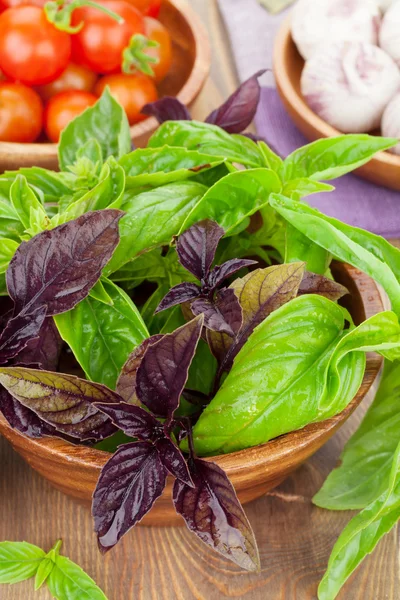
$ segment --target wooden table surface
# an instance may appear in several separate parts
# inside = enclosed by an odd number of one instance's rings
[[[369,403],[365,402],[338,434],[318,453],[276,490],[247,506],[246,511],[255,530],[260,550],[262,570],[259,574],[242,573],[233,565],[210,551],[184,528],[137,528],[125,537],[118,547],[103,558],[98,552],[89,511],[52,488],[19,458],[4,439],[0,439],[0,540],[25,540],[49,549],[58,538],[65,540],[62,551],[86,570],[104,590],[109,600],[221,600],[225,598],[248,600],[310,600],[316,598],[317,585],[325,569],[331,549],[341,530],[351,517],[351,513],[325,511],[312,505],[311,499],[335,464],[345,441],[356,428]],[[395,529],[381,541],[373,555],[367,558],[349,581],[339,596],[340,600],[400,600],[399,553],[399,532]],[[195,114],[200,118],[235,86],[236,80],[225,36],[214,0],[192,0],[192,4],[202,16],[212,39],[214,60],[212,76],[195,107]],[[45,587],[34,593],[32,580],[12,586],[0,586],[0,600],[50,600],[50,594]]]

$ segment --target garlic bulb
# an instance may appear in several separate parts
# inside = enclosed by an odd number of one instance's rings
[[[309,107],[328,123],[345,133],[353,133],[368,132],[379,126],[383,112],[387,104],[400,88],[400,72],[393,60],[381,49],[368,43],[352,42],[328,45],[323,52],[317,54],[307,61],[301,77],[301,91]]]
[[[400,138],[400,92],[390,101],[383,114],[381,127],[382,135],[389,137]],[[400,143],[389,151],[399,155],[400,155]]]
[[[296,4],[292,13],[292,22],[291,26],[292,36],[300,53],[305,59],[309,59],[314,53],[329,44],[344,41],[362,41],[377,44],[379,28],[381,20],[381,13],[375,0],[299,0]]]
[[[400,67],[400,2],[395,1],[385,13],[380,31],[379,40],[381,48],[391,56]]]

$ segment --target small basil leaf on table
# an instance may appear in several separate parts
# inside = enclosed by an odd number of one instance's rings
[[[90,577],[76,564],[68,558],[64,556],[59,555],[55,557],[54,566],[47,579],[47,584],[53,597],[58,600],[107,600],[106,596]]]
[[[126,213],[119,224],[120,236],[120,242],[109,264],[105,270],[106,275],[116,271],[126,263],[130,261],[144,251],[170,243],[174,235],[177,235],[185,219],[190,212],[207,190],[203,185],[187,181],[181,181],[144,192],[129,199],[122,205],[122,210]]]
[[[396,448],[399,440],[400,422],[400,362],[391,363],[386,360],[384,372],[377,394],[360,427],[347,443],[340,457],[340,466],[331,472],[321,489],[313,498],[313,502],[318,506],[332,510],[351,510],[364,508],[378,497],[385,490]]]
[[[277,174],[268,169],[262,168],[231,173],[221,179],[205,193],[201,200],[195,205],[181,226],[180,234],[192,225],[203,219],[210,219],[218,223],[224,230],[226,234],[230,234],[240,223],[253,214],[260,208],[268,203],[270,193],[278,193],[281,189],[281,184]]]
[[[11,584],[21,582],[34,576],[39,568],[41,562],[46,556],[44,551],[37,546],[26,542],[11,542],[5,541],[0,543],[0,584]]]
[[[54,567],[54,563],[52,559],[45,557],[41,562],[36,573],[35,582],[35,592],[45,583]]]
[[[115,429],[110,423],[107,417],[94,406],[94,402],[117,402],[121,399],[116,393],[102,385],[81,379],[75,376],[20,367],[2,367],[0,371],[0,382],[14,398],[26,407],[34,411],[37,416],[54,427],[58,430],[82,441],[87,439],[98,440],[112,434]]]
[[[154,445],[149,442],[136,442],[121,446],[102,469],[93,497],[92,512],[95,523],[95,530],[98,536],[99,547],[104,552],[110,550],[119,540],[129,530],[150,510],[156,500],[163,492],[166,481],[167,473],[161,461],[159,453]]]
[[[78,151],[88,140],[93,138],[97,140],[101,147],[103,160],[106,160],[109,156],[113,156],[117,159],[131,151],[131,140],[129,126],[125,111],[106,89],[98,101],[68,124],[61,134],[58,150],[60,170],[67,170],[68,166],[73,165],[78,157]]]
[[[10,200],[22,223],[25,230],[28,230],[31,224],[31,210],[39,210],[45,220],[47,216],[42,204],[40,202],[33,191],[29,186],[25,177],[19,174],[16,177],[10,188]]]
[[[197,459],[189,461],[190,471],[195,487],[190,487],[178,480],[174,481],[173,498],[176,511],[181,514],[190,530],[194,533],[205,543],[242,568],[252,572],[260,569],[260,562],[257,546],[253,532],[233,487],[224,471],[217,464]]]
[[[126,188],[127,190],[145,185],[156,187],[177,181],[187,179],[194,177],[201,171],[213,168],[221,163],[221,159],[217,160],[215,156],[202,153],[195,150],[188,150],[185,148],[180,148],[164,146],[160,148],[154,148],[138,149],[131,153],[124,156],[120,159],[119,163],[126,173]]]
[[[331,252],[333,256],[358,268],[373,278],[383,286],[391,301],[393,309],[400,316],[400,251],[393,246],[382,237],[345,224],[333,218],[327,216],[303,203],[296,202],[284,196],[278,195],[273,195],[270,200],[271,206],[305,236],[323,248]]]
[[[142,342],[149,335],[146,327],[135,305],[126,293],[120,288],[111,282],[104,279],[102,283],[107,296],[111,299],[112,304],[107,304],[89,296],[71,310],[55,317],[55,322],[61,336],[69,345],[88,378],[92,380],[114,388],[121,369],[132,350]]]
[[[371,160],[378,151],[387,150],[397,144],[398,140],[391,138],[386,138],[364,134],[348,134],[340,136],[318,140],[296,150],[285,159],[280,171],[281,178],[285,182],[300,178],[309,178],[315,180],[329,180],[337,178],[356,169]]]
[[[396,450],[392,461],[391,470],[386,482],[386,487],[382,494],[349,522],[339,537],[332,551],[329,561],[327,570],[318,588],[318,600],[334,600],[345,582],[366,556],[372,552],[382,537],[391,530],[400,518],[400,443]]]
[[[161,125],[149,140],[148,147],[153,148],[161,147],[165,145],[178,147],[182,147],[218,157],[219,159],[241,164],[248,167],[256,167],[265,166],[264,158],[257,144],[242,135],[229,134],[215,125],[193,121],[167,121]]]
[[[17,241],[7,238],[0,238],[0,274],[5,272],[7,269],[10,261],[14,255],[19,245]]]
[[[0,237],[14,240],[20,242],[21,237],[24,232],[24,227],[16,211],[10,202],[0,199]]]

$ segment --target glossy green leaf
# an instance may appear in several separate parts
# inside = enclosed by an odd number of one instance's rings
[[[0,238],[0,274],[6,271],[9,263],[19,245],[16,241],[11,239],[5,238]]]
[[[279,171],[283,164],[282,158],[275,153],[265,142],[259,140],[258,145],[262,153],[264,158],[265,164],[268,168],[277,172]]]
[[[117,271],[112,274],[112,280],[121,284],[126,288],[131,289],[135,287],[145,280],[156,281],[166,277],[166,262],[161,252],[161,248],[156,248],[141,255],[123,266]]]
[[[365,352],[374,349],[385,354],[391,348],[400,349],[400,328],[397,317],[391,312],[380,313],[349,332],[344,331],[346,315],[340,306],[321,296],[307,295],[294,299],[272,313],[255,330],[237,356],[230,372],[214,398],[201,416],[194,429],[195,448],[202,454],[229,452],[260,444],[287,432],[297,430],[310,423],[323,420],[343,410],[355,395],[361,383],[365,369]]]
[[[158,148],[165,145],[185,148],[214,156],[220,159],[238,163],[251,167],[265,166],[265,159],[258,145],[248,138],[240,135],[229,134],[215,125],[194,121],[165,121],[156,131],[150,139],[148,144],[148,148]]]
[[[0,584],[10,583],[9,584],[21,582],[34,576],[38,569],[41,562],[45,557],[45,552],[37,546],[26,542],[13,542],[5,541],[0,543]]]
[[[306,264],[306,269],[313,273],[324,275],[329,267],[333,256],[326,250],[314,242],[289,223],[286,223],[285,261],[287,263],[302,261]]]
[[[120,237],[120,242],[111,260],[105,270],[106,274],[114,272],[141,253],[151,249],[171,242],[173,236],[177,234],[187,216],[207,190],[203,185],[187,181],[183,181],[157,188],[137,195],[125,202],[121,208],[126,213],[119,223]]]
[[[398,143],[398,139],[372,136],[365,134],[349,134],[336,137],[320,139],[296,150],[286,158],[280,171],[281,176],[283,181],[287,182],[291,180],[305,177],[316,180],[328,180],[337,178],[356,169],[369,161],[377,152],[389,149]]]
[[[88,295],[92,298],[108,305],[113,305],[113,301],[112,299],[105,289],[103,281],[100,279],[91,290]]]
[[[207,344],[202,340],[200,340],[193,360],[189,369],[189,376],[185,387],[192,390],[196,390],[207,394],[211,393],[217,368],[217,361],[211,353]]]
[[[392,462],[390,474],[386,483],[386,489],[380,496],[349,522],[339,537],[332,551],[329,561],[327,570],[318,588],[318,600],[334,600],[345,582],[366,556],[372,552],[382,537],[391,530],[400,518],[400,443],[395,452]]]
[[[284,186],[282,192],[284,195],[289,197],[295,200],[299,200],[304,197],[317,193],[328,192],[334,191],[334,186],[324,183],[316,181],[310,178],[298,178],[293,180],[289,180]]]
[[[22,175],[17,175],[17,176],[10,189],[10,200],[23,225],[25,230],[29,229],[31,222],[31,210],[37,211],[42,214],[42,218],[46,219],[47,215],[42,205],[37,198],[35,194],[28,184],[26,178]]]
[[[35,591],[39,589],[45,582],[49,576],[54,567],[54,563],[51,559],[46,557],[41,562],[36,573],[35,582]]]
[[[29,185],[36,190],[42,192],[45,202],[57,202],[63,196],[71,193],[72,183],[74,178],[72,174],[55,172],[39,167],[23,167],[16,171],[7,171],[2,175],[0,179],[4,179],[9,182],[10,187],[18,174],[25,177]]]
[[[24,227],[17,213],[12,205],[9,201],[0,200],[0,237],[12,239],[16,240],[20,240],[21,236],[22,236],[24,231]]]
[[[89,297],[82,301],[71,311],[56,316],[55,321],[61,336],[69,345],[88,378],[99,383],[103,383],[109,387],[114,388],[120,371],[127,358],[134,348],[149,335],[146,327],[136,307],[124,291],[111,282],[103,280],[104,289],[114,304],[109,305]]]
[[[279,178],[273,171],[263,168],[234,172],[221,179],[212,187],[206,193],[189,214],[182,225],[179,234],[195,223],[206,218],[215,221],[224,229],[226,234],[232,233],[235,228],[247,217],[253,214],[260,208],[268,203],[269,195],[280,190],[281,186]]]
[[[400,251],[394,247],[382,237],[348,225],[325,215],[303,203],[296,202],[280,195],[271,196],[270,204],[292,225],[312,241],[332,253],[333,256],[358,268],[368,274],[382,285],[387,293],[392,303],[393,310],[400,316]]]
[[[341,462],[339,467],[331,472],[321,489],[314,497],[313,501],[317,506],[333,510],[346,510],[361,509],[365,507],[383,493],[386,488],[395,450],[399,441],[400,423],[400,362],[386,362],[384,373],[377,394],[360,427],[347,443],[340,458]]]
[[[214,156],[202,153],[195,150],[189,150],[182,148],[165,146],[160,148],[155,148],[137,149],[133,152],[124,156],[120,159],[119,163],[126,173],[126,189],[129,189],[145,185],[156,187],[177,181],[187,179],[195,176],[205,169],[210,169],[221,163],[221,160],[217,160]]]
[[[66,170],[68,166],[73,165],[78,157],[79,149],[85,145],[89,139],[95,138],[101,146],[103,160],[113,155],[117,160],[131,150],[131,142],[129,126],[125,112],[121,105],[112,97],[107,87],[99,100],[68,124],[61,134],[58,150],[60,169]]]
[[[76,564],[66,557],[60,555],[55,558],[55,565],[47,580],[47,584],[53,597],[59,600],[107,600],[106,596],[90,577]]]
[[[5,278],[5,273],[0,273],[0,296],[7,296],[8,294]]]

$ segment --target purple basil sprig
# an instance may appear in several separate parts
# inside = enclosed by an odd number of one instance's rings
[[[211,268],[219,242],[224,235],[224,231],[216,222],[209,220],[204,220],[195,224],[178,237],[176,246],[178,257],[181,264],[200,281],[200,285],[186,282],[179,284],[171,289],[162,300],[157,308],[155,313],[189,301],[191,310],[194,315],[204,314],[204,326],[211,330],[234,336],[242,324],[242,312],[240,304],[233,290],[225,289],[218,289],[227,278],[243,268],[256,264],[254,260],[242,259],[231,259],[223,264]]]
[[[258,80],[267,70],[260,70],[240,85],[236,91],[218,108],[211,112],[205,120],[206,123],[215,124],[229,133],[242,133],[251,123],[255,115],[259,102],[261,90]],[[144,106],[141,113],[157,118],[159,123],[171,120],[191,120],[190,114],[185,106],[177,98],[165,97],[154,102]]]

